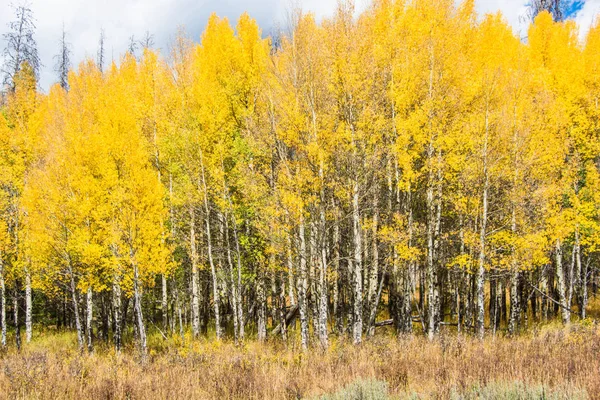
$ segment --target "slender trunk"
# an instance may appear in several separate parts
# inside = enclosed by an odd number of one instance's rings
[[[436,290],[437,272],[434,263],[434,219],[435,207],[434,196],[433,173],[433,166],[430,166],[427,193],[426,195],[428,219],[427,226],[427,284],[427,293],[428,307],[427,314],[428,318],[427,329],[427,335],[429,340],[433,340],[436,330],[435,306],[436,302],[435,296]],[[429,143],[428,158],[432,161],[433,144]]]
[[[165,274],[161,274],[161,285],[162,289],[161,306],[162,322],[163,330],[166,332],[169,326],[169,322],[168,295],[168,290],[167,279]]]
[[[412,291],[411,274],[414,267],[414,261],[410,261],[407,265],[403,273],[402,288],[402,320],[401,329],[402,333],[407,334],[412,333]],[[408,217],[408,246],[412,248],[413,236],[413,223],[412,200],[412,191],[410,185],[409,186],[406,195],[406,210]]]
[[[14,290],[13,299],[13,313],[14,321],[13,319],[15,330],[15,339],[17,350],[21,350],[21,335],[20,331],[19,310],[19,290],[20,292],[18,281],[16,281]]]
[[[339,224],[338,211],[336,208],[335,213],[335,221],[333,233],[334,269],[334,273],[335,279],[333,283],[333,312],[335,319],[335,330],[337,334],[343,333],[343,315],[342,311],[343,309],[342,298],[340,294],[340,288],[342,275],[342,271],[340,268],[340,237]]]
[[[353,186],[352,201],[353,236],[354,242],[354,286],[353,319],[353,340],[354,344],[360,344],[362,340],[363,321],[362,318],[363,306],[362,302],[363,294],[362,269],[362,243],[361,226],[359,208],[359,193],[358,182],[354,182]]]
[[[488,132],[489,126],[488,111],[486,107],[485,122],[485,130],[482,156],[483,162],[483,180],[484,178],[482,197],[482,207],[480,231],[479,244],[479,253],[476,288],[477,306],[477,314],[476,333],[479,338],[483,339],[485,333],[484,318],[485,313],[484,300],[484,286],[485,262],[486,256],[485,252],[486,242],[486,233],[488,213],[488,191],[489,181],[487,155],[488,141]]]
[[[229,278],[231,285],[231,299],[233,315],[234,333],[234,340],[236,344],[238,341],[239,328],[238,317],[238,309],[237,298],[238,300],[237,291],[237,287],[234,275],[230,244],[229,241],[229,234],[228,219],[227,214],[222,215],[222,233],[224,244],[223,244],[226,250],[227,257]]]
[[[318,334],[320,342],[322,348],[328,348],[328,332],[327,328],[328,310],[327,260],[327,252],[326,248],[327,244],[327,239],[324,196],[325,195],[321,194],[322,200],[320,211],[320,239],[319,243],[320,251],[319,286],[318,324]]]
[[[286,249],[287,254],[288,284],[289,297],[290,305],[292,306],[296,304],[296,300],[294,294],[295,281],[294,274],[293,260],[292,245],[292,240],[289,234],[287,237],[287,251]]]
[[[568,308],[571,309],[572,307],[573,297],[575,286],[574,287],[575,273],[574,275],[576,260],[576,243],[572,246],[571,257],[571,263],[569,264],[568,273],[565,277],[565,281],[567,282],[567,296],[566,303]]]
[[[26,343],[31,342],[32,336],[32,299],[31,276],[28,268],[25,272],[25,299],[26,307],[25,314],[26,336]]]
[[[575,243],[574,247],[576,268],[575,275],[575,279],[572,278],[572,282],[574,279],[574,284],[576,288],[576,292],[577,302],[579,306],[579,313],[581,318],[585,318],[585,311],[583,306],[582,308],[583,300],[582,302],[583,297],[582,295],[583,291],[582,282],[582,274],[581,251],[580,238],[579,229],[578,225],[575,232]]]
[[[207,250],[212,279],[213,295],[213,303],[215,318],[216,337],[219,341],[222,336],[222,330],[220,316],[220,298],[218,286],[218,280],[213,255],[210,219],[210,211],[208,197],[208,193],[204,167],[201,154],[200,158],[204,199],[205,214],[205,224],[207,240]]]
[[[190,232],[189,236],[190,244],[190,259],[192,266],[191,280],[192,292],[191,310],[192,312],[192,333],[194,338],[199,337],[200,319],[199,294],[198,284],[199,284],[198,257],[196,239],[195,224],[195,211],[193,205],[190,209]]]
[[[435,213],[434,190],[434,142],[435,136],[433,128],[433,110],[430,110],[428,117],[429,133],[429,141],[427,151],[427,163],[428,173],[426,197],[427,217],[427,288],[428,310],[427,315],[428,319],[427,328],[427,335],[429,340],[433,340],[435,334],[437,330],[436,321],[436,307],[437,301],[436,297],[437,273],[434,263],[435,259],[434,252],[434,217]],[[430,48],[428,98],[433,101],[433,92],[435,65],[434,47],[431,44]]]
[[[79,306],[77,295],[77,290],[71,263],[69,259],[68,265],[70,281],[71,297],[74,313],[76,332],[77,330],[78,347],[81,352],[83,351],[84,347],[83,329],[81,324]]]
[[[86,332],[87,344],[88,352],[92,353],[93,349],[93,325],[92,327],[93,319],[93,294],[91,286],[87,288],[86,299],[86,305],[87,309],[86,316]]]
[[[287,341],[287,332],[286,313],[285,280],[284,272],[282,270],[280,277],[279,300],[279,323],[281,327],[281,335],[283,342]]]
[[[320,281],[317,279],[315,270],[318,262],[320,265],[320,255],[317,254],[317,230],[315,222],[309,222],[309,238],[308,265],[309,293],[308,299],[311,318],[313,325],[313,334],[318,337],[319,332],[318,302],[320,290]]]
[[[240,340],[243,340],[245,335],[245,321],[242,298],[242,293],[243,289],[242,284],[242,274],[241,253],[239,241],[238,237],[238,233],[237,222],[234,215],[233,220],[233,226],[234,240],[236,248],[237,279],[237,284],[236,293],[237,297],[236,301],[237,307],[237,314],[239,326],[238,327],[239,331],[238,335]]]
[[[140,349],[143,357],[145,357],[147,352],[147,340],[144,322],[143,320],[142,307],[141,300],[142,302],[141,291],[139,281],[139,273],[137,263],[133,261],[134,277],[134,307],[137,326],[138,337],[140,344]]]
[[[510,285],[510,315],[508,327],[509,333],[512,335],[517,332],[519,315],[520,312],[518,290],[519,280],[519,273],[516,254],[516,249],[513,244],[511,251],[511,262]],[[516,214],[515,207],[513,204],[511,228],[513,238],[516,237]]]
[[[306,258],[306,249],[305,232],[304,217],[301,210],[299,229],[300,252],[299,257],[299,269],[298,296],[300,317],[301,333],[301,343],[303,351],[308,349],[308,321],[307,296],[308,283],[307,279]]]
[[[7,344],[7,332],[6,309],[6,291],[4,275],[4,265],[2,256],[2,252],[0,252],[0,327],[1,331],[0,344],[4,349]]]
[[[582,290],[580,310],[581,318],[584,319],[586,318],[586,310],[588,299],[588,287],[587,289],[588,277],[589,265],[590,259],[588,258],[583,268],[582,275],[582,282],[581,284]]]
[[[378,291],[379,259],[379,253],[377,236],[378,232],[379,205],[378,191],[376,187],[373,194],[373,214],[372,237],[372,263],[369,276],[368,296],[369,308],[369,318],[367,330],[368,335],[371,336],[374,334],[374,325],[377,314],[377,310],[379,302],[377,297]]]
[[[114,334],[113,338],[115,346],[116,352],[120,354],[122,347],[122,331],[123,327],[122,320],[122,313],[121,290],[119,277],[115,275],[113,280],[112,297],[114,316]]]
[[[266,300],[265,279],[263,267],[262,265],[257,265],[257,304],[257,337],[260,342],[266,340],[266,326],[267,322],[266,309]]]
[[[557,282],[559,294],[559,302],[561,311],[562,319],[563,324],[567,325],[570,321],[570,311],[567,306],[566,285],[563,266],[562,263],[562,247],[560,239],[556,239],[555,247],[556,267],[556,272]]]

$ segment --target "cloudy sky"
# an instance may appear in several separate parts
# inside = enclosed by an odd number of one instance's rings
[[[243,11],[248,11],[258,22],[266,35],[283,21],[285,13],[290,4],[290,0],[28,0],[38,22],[36,38],[43,67],[41,74],[41,86],[45,91],[55,80],[53,55],[58,52],[58,44],[63,22],[67,33],[67,39],[72,45],[74,65],[87,57],[95,57],[101,28],[105,30],[107,57],[117,59],[126,49],[131,35],[141,39],[147,30],[154,35],[155,46],[166,52],[178,26],[183,25],[194,39],[198,40],[210,13],[214,12],[235,21]],[[501,10],[518,35],[524,36],[526,31],[525,17],[527,0],[475,0],[480,14]],[[570,16],[579,23],[582,37],[600,12],[600,0],[571,1]],[[313,11],[319,18],[333,14],[337,0],[294,0],[306,11]],[[0,35],[7,31],[7,24],[14,16],[10,4],[21,4],[22,0],[0,0]],[[370,0],[354,0],[358,9],[365,8]],[[0,47],[4,48],[6,43],[2,37]]]

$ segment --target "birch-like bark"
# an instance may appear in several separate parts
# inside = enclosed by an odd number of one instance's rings
[[[192,302],[191,306],[192,316],[192,333],[194,338],[198,338],[200,331],[200,318],[199,295],[198,285],[199,285],[198,257],[196,240],[195,225],[195,211],[192,205],[190,208],[190,232],[189,236],[190,244],[190,259],[192,266],[191,282],[192,290]]]
[[[120,354],[122,347],[122,329],[123,327],[121,315],[122,310],[121,293],[120,280],[116,273],[113,279],[112,296],[114,319],[114,334],[113,338],[116,352]]]
[[[377,313],[378,304],[379,302],[377,298],[378,290],[379,260],[379,253],[377,236],[378,234],[379,205],[378,191],[376,187],[373,194],[373,213],[372,236],[372,247],[371,256],[372,262],[369,274],[368,298],[369,308],[369,318],[367,330],[368,335],[371,336],[374,334],[374,325]]]
[[[218,279],[214,262],[211,236],[210,213],[208,198],[208,193],[204,168],[201,154],[201,161],[202,183],[204,194],[205,220],[205,224],[207,240],[207,251],[211,272],[213,291],[213,304],[215,316],[215,327],[216,337],[219,341],[222,336],[220,309],[220,299],[218,285]]]
[[[266,308],[266,297],[265,282],[264,271],[262,266],[258,266],[257,277],[257,301],[258,305],[257,310],[257,335],[258,341],[262,342],[266,340],[266,325],[267,321]]]
[[[306,251],[305,228],[303,215],[301,210],[299,229],[299,240],[300,244],[299,265],[298,295],[301,331],[301,345],[303,350],[308,350],[308,325],[307,292],[308,288],[306,261],[307,256]]]
[[[70,281],[71,297],[74,313],[76,332],[77,332],[78,346],[80,352],[84,351],[84,344],[83,329],[81,321],[80,314],[79,305],[77,295],[77,290],[75,282],[74,275],[70,259],[68,261],[68,269]]]
[[[321,196],[322,200],[320,211],[320,250],[319,287],[318,323],[318,335],[321,346],[324,349],[328,347],[328,332],[327,328],[328,310],[328,296],[327,273],[327,256],[326,247],[327,243],[326,236],[326,223],[324,205],[324,196],[322,192]]]
[[[412,332],[412,290],[411,275],[414,268],[414,262],[411,259],[403,273],[402,286],[402,301],[401,320],[402,318],[401,327],[401,333],[408,334]],[[406,193],[407,198],[406,203],[406,210],[408,217],[408,246],[412,248],[413,242],[413,231],[414,229],[413,224],[412,199],[412,191],[410,185]]]
[[[362,341],[363,319],[362,320],[363,304],[362,300],[363,296],[362,267],[362,241],[361,226],[359,208],[359,193],[358,182],[354,182],[352,194],[352,211],[353,229],[354,251],[354,286],[353,319],[353,340],[354,344],[360,344]]]
[[[31,277],[30,273],[28,269],[26,269],[25,274],[25,301],[26,305],[25,314],[26,336],[26,343],[31,342],[32,336],[32,296]]]
[[[15,339],[17,350],[21,350],[21,335],[20,331],[19,310],[19,287],[18,282],[15,282],[15,286],[13,296],[13,319],[15,330]]]
[[[565,279],[567,287],[566,296],[566,303],[568,308],[571,309],[572,305],[573,296],[575,287],[574,284],[574,273],[576,261],[576,244],[574,244],[572,248],[571,255],[571,261],[569,265],[567,275],[566,273]],[[535,299],[532,295],[532,301]],[[534,315],[535,318],[535,312]]]
[[[335,214],[335,223],[333,229],[334,272],[335,280],[333,283],[333,314],[335,318],[335,330],[337,334],[343,333],[343,314],[342,312],[343,308],[342,299],[340,295],[340,287],[342,280],[342,271],[340,268],[340,241],[339,222],[338,211],[336,207]]]
[[[562,245],[560,239],[556,239],[555,246],[556,268],[556,273],[559,295],[559,302],[561,310],[562,321],[566,326],[570,321],[570,311],[567,305],[566,285],[563,266],[562,263]]]
[[[168,296],[168,290],[167,279],[165,274],[161,274],[161,286],[162,290],[161,297],[161,307],[162,321],[163,331],[166,332],[169,326],[169,322],[168,317],[169,319]]]
[[[88,287],[86,295],[86,330],[87,348],[90,353],[93,351],[93,325],[92,327],[93,319],[93,295],[92,288]]]
[[[280,277],[280,285],[278,293],[279,293],[279,323],[281,327],[281,336],[283,341],[286,342],[287,340],[287,334],[286,311],[286,301],[285,292],[286,294],[285,279],[284,273],[282,270]]]
[[[134,260],[133,264],[134,274],[134,308],[137,325],[138,338],[139,340],[142,357],[145,357],[147,352],[147,340],[145,327],[143,319],[142,307],[141,300],[142,302],[141,290],[139,282],[139,273],[137,264]]]
[[[239,326],[238,327],[239,331],[238,335],[240,340],[243,340],[245,335],[245,319],[242,299],[242,293],[243,289],[242,284],[242,275],[241,252],[240,245],[238,235],[238,231],[237,222],[234,215],[233,217],[233,226],[234,240],[236,248],[237,279],[237,287],[236,291],[237,299],[236,303],[237,305],[237,313]]]
[[[582,276],[582,284],[581,282],[582,289],[580,314],[582,319],[586,319],[586,310],[588,299],[588,287],[587,289],[588,278],[589,264],[590,260],[589,257],[583,267]]]
[[[484,300],[484,285],[485,263],[486,253],[485,255],[487,222],[488,216],[488,188],[489,184],[488,165],[488,145],[489,123],[488,110],[486,107],[485,122],[485,129],[482,155],[483,163],[483,178],[484,180],[482,194],[482,207],[480,227],[478,267],[476,285],[477,308],[476,333],[479,338],[483,339],[485,333],[484,318],[485,313]]]
[[[295,283],[295,278],[293,262],[292,244],[291,235],[287,235],[287,247],[286,251],[287,255],[287,263],[288,291],[289,301],[291,306],[296,305],[296,301],[294,293]]]
[[[579,308],[579,313],[581,318],[585,318],[585,311],[583,307],[582,308],[583,302],[582,300],[583,298],[582,294],[583,292],[581,275],[582,277],[581,249],[580,240],[579,226],[577,226],[575,232],[575,243],[573,251],[574,251],[575,263],[576,267],[575,272],[575,276],[570,279],[575,282],[570,284],[575,286],[577,301]]]
[[[433,175],[432,166],[430,166],[429,179],[426,196],[428,218],[427,227],[427,296],[428,306],[427,315],[428,319],[427,326],[427,335],[429,340],[433,340],[436,330],[435,306],[436,302],[435,296],[436,292],[435,286],[437,280],[434,262],[434,215],[435,211],[434,194]],[[433,150],[433,144],[429,143],[428,158],[432,160]]]
[[[7,344],[7,331],[6,308],[6,291],[4,275],[4,266],[2,253],[0,250],[0,328],[1,332],[0,337],[0,344],[4,349]]]
[[[233,312],[234,336],[234,341],[237,345],[238,340],[239,326],[238,319],[237,288],[236,282],[234,276],[233,266],[231,254],[231,250],[229,240],[229,235],[228,218],[227,214],[223,214],[225,215],[221,215],[222,221],[221,228],[222,226],[222,238],[224,242],[223,244],[226,250],[227,257],[228,269],[229,278],[231,286],[231,300]]]
[[[519,314],[520,310],[519,303],[518,289],[519,273],[516,254],[516,249],[514,245],[512,245],[511,254],[511,262],[510,285],[510,314],[508,328],[510,335],[515,334],[517,330]],[[513,204],[511,227],[513,238],[516,234],[516,214],[515,207]]]
[[[435,334],[437,330],[436,323],[436,306],[437,302],[436,295],[437,272],[434,263],[434,217],[435,213],[434,190],[434,167],[433,163],[434,149],[433,115],[431,109],[428,116],[429,124],[429,141],[427,151],[427,160],[428,174],[426,196],[427,218],[427,291],[428,309],[427,315],[428,319],[427,326],[427,335],[429,340],[433,340]],[[433,101],[433,90],[435,63],[434,50],[433,45],[430,45],[429,79],[428,88],[428,98]]]

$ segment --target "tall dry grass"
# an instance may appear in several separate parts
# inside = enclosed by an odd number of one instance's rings
[[[424,398],[600,398],[600,330],[595,326],[572,325],[569,329],[549,326],[517,338],[490,337],[482,342],[469,337],[447,334],[432,343],[421,337],[396,339],[393,335],[381,334],[356,348],[343,340],[334,340],[330,349],[324,352],[316,348],[304,354],[300,352],[295,341],[287,345],[276,341],[263,344],[248,342],[238,347],[231,343],[206,340],[181,342],[177,337],[164,341],[157,335],[152,337],[150,354],[146,362],[141,362],[134,348],[117,355],[109,348],[98,347],[93,355],[80,355],[73,345],[75,338],[70,334],[41,334],[20,352],[10,350],[0,355],[0,397],[14,399],[219,399],[280,399],[313,398],[337,399]]]

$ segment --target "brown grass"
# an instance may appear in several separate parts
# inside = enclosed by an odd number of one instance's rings
[[[276,341],[265,344],[249,342],[242,346],[211,340],[182,343],[175,339],[164,341],[157,335],[151,338],[151,353],[147,362],[141,363],[133,348],[118,356],[108,348],[98,348],[93,355],[80,355],[76,351],[72,334],[41,334],[19,353],[10,350],[0,356],[0,397],[24,399],[188,399],[274,399],[313,398],[338,391],[350,383],[370,379],[386,382],[390,398],[535,398],[519,394],[527,388],[536,387],[548,398],[600,398],[600,330],[596,326],[573,325],[569,328],[548,327],[517,338],[491,337],[482,342],[472,338],[447,334],[432,343],[421,337],[399,339],[384,333],[356,348],[342,340],[333,341],[331,348],[325,352],[315,349],[305,354],[299,352],[295,341],[287,346]]]

